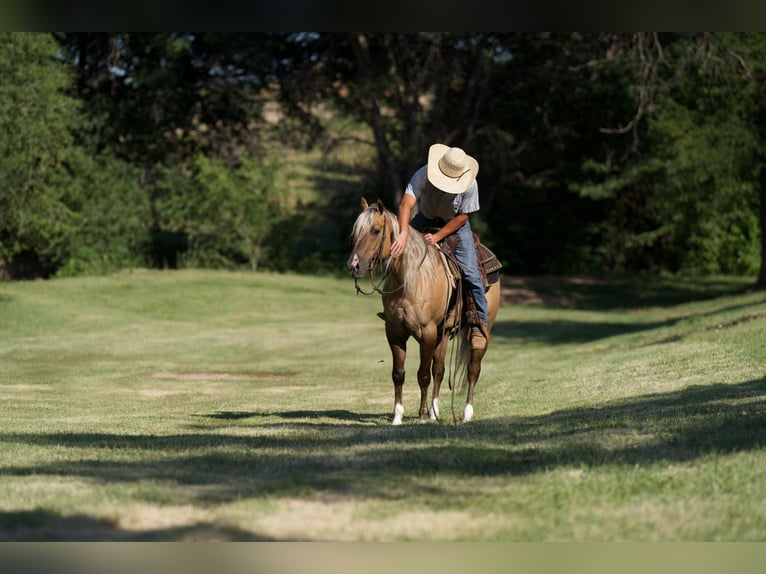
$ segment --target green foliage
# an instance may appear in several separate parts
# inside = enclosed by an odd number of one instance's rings
[[[143,255],[146,251],[149,239],[150,205],[146,190],[140,185],[138,170],[130,164],[106,154],[91,156],[81,149],[76,149],[66,165],[71,176],[66,187],[66,202],[73,215],[73,232],[70,242],[70,254],[56,274],[63,276],[86,274],[101,274],[119,269],[144,265]]]
[[[428,144],[439,141],[463,146],[480,160],[481,232],[511,273],[596,273],[628,270],[679,271],[692,274],[765,272],[766,190],[766,34],[481,33],[361,34],[311,33],[119,33],[5,34],[0,40],[0,166],[0,274],[29,261],[29,275],[100,273],[136,265],[270,268],[276,270],[332,271],[343,268],[348,233],[360,196],[379,197],[394,209],[412,169],[422,164]],[[349,161],[339,161],[333,151],[347,145],[365,149]]]
[[[668,255],[678,268],[695,273],[709,274],[720,273],[754,274],[758,271],[759,251],[758,191],[753,176],[759,143],[749,124],[723,105],[717,113],[699,112],[683,107],[670,100],[665,102],[652,122],[652,137],[659,143],[655,148],[660,159],[665,165],[665,172],[652,198],[652,205],[664,227],[663,236],[669,238]]]
[[[100,273],[140,263],[148,235],[149,214],[147,194],[140,186],[136,168],[105,153],[92,154],[77,143],[76,135],[84,123],[80,102],[66,93],[71,85],[70,69],[56,58],[57,45],[52,35],[12,33],[0,37],[0,74],[5,80],[0,87],[0,256],[12,266],[24,267],[19,273],[72,275],[84,273]]]
[[[275,160],[265,164],[253,157],[242,157],[238,166],[232,167],[199,154],[188,169],[164,166],[159,169],[158,187],[162,194],[157,206],[162,215],[163,224],[168,228],[187,235],[189,243],[185,259],[186,265],[193,267],[237,266],[245,261],[254,272],[267,258],[270,238],[273,228],[280,224],[285,212],[284,202],[286,198],[279,193],[277,177],[278,165]]]
[[[711,40],[704,55],[693,49],[705,39],[691,38],[671,42],[666,48],[664,64],[676,70],[667,60],[673,58],[684,71],[658,89],[644,121],[640,150],[621,162],[609,155],[606,160],[585,159],[580,168],[586,180],[570,184],[570,188],[581,196],[604,204],[605,216],[590,229],[599,236],[600,251],[607,267],[615,269],[642,269],[680,271],[697,275],[723,273],[756,274],[760,265],[760,239],[762,222],[759,217],[758,162],[763,149],[753,121],[759,105],[752,84],[737,71],[740,61],[723,48],[727,36]]]
[[[64,93],[69,81],[68,69],[56,59],[56,44],[51,34],[1,33],[0,38],[0,129],[0,260],[11,261],[22,253],[36,260],[45,268],[54,265],[67,254],[75,217],[65,200],[65,188],[69,178],[63,165],[71,153],[73,121],[77,112],[77,101]]]

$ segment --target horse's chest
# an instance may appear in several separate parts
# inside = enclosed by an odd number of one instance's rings
[[[396,307],[390,307],[385,310],[386,321],[397,326],[406,327],[408,323],[412,323],[412,313],[400,306]]]
[[[395,327],[398,331],[416,334],[423,323],[423,319],[420,315],[418,307],[409,303],[398,302],[398,304],[385,306],[384,313],[386,318],[386,322]]]

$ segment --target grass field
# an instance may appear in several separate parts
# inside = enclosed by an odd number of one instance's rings
[[[766,293],[745,291],[750,279],[598,281],[506,278],[508,286],[477,388],[475,422],[457,427],[451,421],[448,390],[442,396],[442,422],[417,425],[416,351],[408,359],[404,426],[390,427],[393,394],[379,298],[355,296],[352,280],[289,275],[189,271],[171,272],[134,271],[105,277],[0,284],[0,540],[333,540],[628,541],[766,540]]]

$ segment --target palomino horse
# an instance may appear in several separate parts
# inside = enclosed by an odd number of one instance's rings
[[[441,250],[425,242],[423,235],[414,229],[410,229],[406,249],[398,259],[391,259],[390,247],[400,231],[396,216],[387,210],[379,199],[375,205],[370,206],[362,199],[362,211],[354,223],[352,234],[354,246],[348,261],[348,270],[355,280],[369,273],[375,290],[381,294],[386,335],[393,357],[392,378],[394,386],[394,412],[392,424],[401,425],[404,411],[402,393],[405,376],[406,343],[413,336],[420,348],[420,360],[417,377],[421,393],[419,415],[421,424],[439,417],[439,391],[445,372],[445,360],[450,330],[456,327],[454,316],[447,317],[456,281]],[[457,334],[457,372],[463,373],[467,381],[467,397],[463,412],[463,423],[473,419],[473,402],[475,385],[480,374],[481,364],[486,348],[475,349],[470,346],[467,335],[468,326],[464,323]],[[487,291],[489,326],[490,332],[497,313],[500,297],[500,284],[498,280]],[[381,287],[374,285],[375,268],[383,265],[386,274]],[[427,392],[433,375],[434,384],[430,412],[427,406]],[[461,388],[466,381],[460,381]]]

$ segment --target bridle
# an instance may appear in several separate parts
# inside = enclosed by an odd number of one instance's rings
[[[387,265],[385,268],[385,272],[376,286],[375,283],[375,268],[380,264],[382,267],[382,254],[387,236],[387,232],[388,216],[383,212],[383,228],[380,237],[380,241],[374,254],[370,261],[368,269],[371,285],[371,289],[368,293],[359,286],[357,277],[354,278],[355,284],[356,294],[371,295],[375,293],[382,294],[392,294],[402,289],[405,286],[402,284],[395,289],[387,291],[381,288],[387,277]]]

